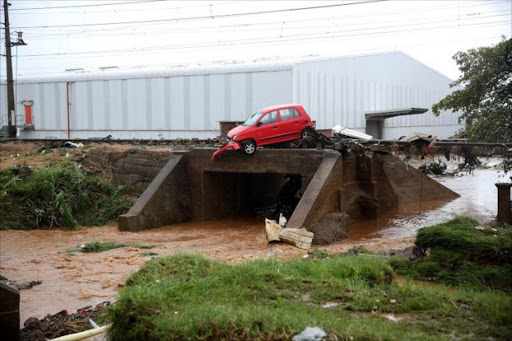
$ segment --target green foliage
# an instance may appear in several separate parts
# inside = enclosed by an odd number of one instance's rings
[[[69,254],[74,255],[74,252],[100,252],[118,248],[128,247],[132,247],[142,249],[151,249],[155,247],[154,245],[129,244],[123,243],[107,242],[97,241],[90,242],[79,246],[73,249],[66,250],[65,253]]]
[[[504,340],[512,336],[508,326],[512,323],[511,298],[499,293],[478,293],[445,289],[441,286],[432,288],[403,284],[391,284],[392,270],[384,259],[368,255],[328,255],[320,253],[323,259],[311,258],[281,262],[274,260],[258,260],[234,265],[211,260],[195,255],[177,255],[152,259],[128,279],[126,288],[115,303],[108,308],[104,321],[113,323],[109,331],[109,340],[289,340],[308,326],[317,326],[324,329],[332,340],[448,340],[473,334],[475,339],[486,337]],[[399,323],[391,321],[383,316],[391,313],[403,318]]]
[[[64,163],[55,167],[37,168],[19,167],[0,171],[0,200],[2,204],[0,208],[0,229],[25,229],[61,227],[73,228],[80,224],[88,226],[102,225],[128,210],[132,203],[131,199],[123,195],[123,187],[114,185],[98,177],[88,175],[72,163]]]
[[[389,262],[398,274],[410,276],[415,279],[438,281],[451,285],[460,286],[482,290],[489,288],[512,293],[512,230],[505,228],[477,230],[478,222],[470,217],[457,217],[451,221],[419,230],[415,244],[427,254],[426,258],[410,262],[406,260],[393,259]]]
[[[512,142],[512,84],[510,80],[512,76],[512,39],[506,40],[504,36],[502,41],[494,46],[471,49],[466,52],[458,52],[453,56],[462,74],[459,79],[450,84],[450,87],[463,87],[454,91],[432,107],[433,111],[438,116],[442,110],[461,111],[460,119],[465,119],[467,123],[466,136],[471,140],[508,143]]]

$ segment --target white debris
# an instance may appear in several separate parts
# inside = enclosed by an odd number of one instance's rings
[[[402,319],[391,314],[388,314],[383,316],[389,320],[394,321],[392,322],[397,322],[401,320]]]
[[[265,219],[265,226],[267,237],[268,242],[280,241],[280,234],[282,230],[282,227],[275,222],[277,221],[273,220]]]
[[[332,128],[332,131],[336,134],[344,135],[350,137],[358,139],[366,140],[370,140],[374,138],[370,135],[351,129],[344,127],[340,125],[337,125]]]
[[[317,327],[306,327],[304,331],[300,334],[297,335],[292,338],[293,341],[315,341],[322,340],[327,336],[326,332],[321,329]]]
[[[279,220],[279,224],[283,229],[286,225],[287,221],[286,217],[283,216],[281,212],[280,215]]]
[[[335,307],[339,305],[339,303],[335,302],[328,302],[322,305],[323,308],[328,308]]]

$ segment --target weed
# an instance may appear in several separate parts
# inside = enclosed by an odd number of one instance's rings
[[[512,235],[510,230],[506,228],[477,230],[478,222],[470,217],[458,217],[445,223],[420,229],[414,243],[429,256],[410,262],[406,260],[392,259],[390,264],[398,274],[405,275],[415,279],[438,281],[446,284],[476,289],[480,290],[489,288],[512,293]]]
[[[65,250],[64,253],[70,254],[76,252],[101,252],[113,249],[127,247],[132,247],[142,249],[151,249],[155,247],[154,245],[129,244],[123,243],[105,242],[99,241],[94,241],[75,247],[77,248]]]
[[[4,187],[0,192],[0,230],[9,228],[18,229],[25,229],[63,227],[74,228],[80,224],[88,226],[102,225],[128,210],[133,201],[124,195],[124,187],[116,186],[98,177],[88,175],[73,163],[66,162],[57,166],[32,169],[28,167],[17,167],[0,171],[0,188]]]
[[[229,264],[211,260],[195,255],[177,255],[152,259],[128,279],[126,288],[104,316],[105,322],[113,322],[108,339],[115,340],[252,340],[285,340],[299,333],[307,326],[319,326],[328,333],[329,339],[350,340],[449,340],[454,338],[483,338],[506,339],[512,337],[508,327],[512,320],[510,312],[512,298],[498,293],[479,293],[461,290],[449,290],[442,286],[422,287],[409,283],[393,284],[390,280],[391,269],[385,260],[378,257],[365,255],[349,255],[319,259],[303,259],[281,262],[274,260],[258,260],[237,264]],[[395,323],[384,318],[384,314],[396,314],[404,319]]]

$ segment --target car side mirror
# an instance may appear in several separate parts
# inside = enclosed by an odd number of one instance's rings
[[[259,127],[263,124],[262,123],[260,120],[259,122],[257,122],[256,126]]]

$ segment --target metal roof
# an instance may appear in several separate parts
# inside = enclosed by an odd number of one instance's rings
[[[378,111],[365,112],[366,120],[378,121],[397,116],[412,115],[425,113],[429,110],[425,108],[402,108],[400,109],[394,109]]]

